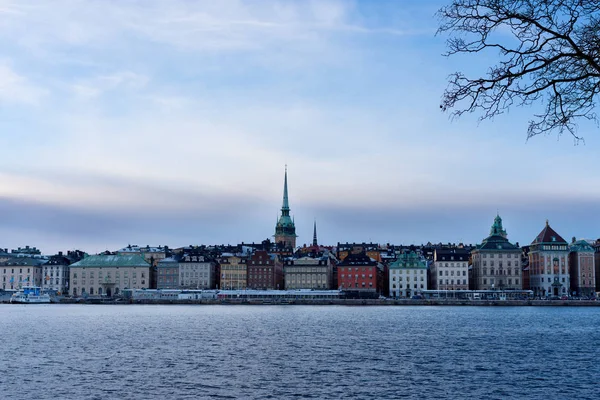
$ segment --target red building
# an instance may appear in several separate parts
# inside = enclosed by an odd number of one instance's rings
[[[342,290],[350,290],[373,291],[377,293],[382,293],[383,285],[383,267],[381,263],[371,258],[364,252],[358,253],[351,253],[345,256],[344,260],[337,264],[338,284]]]
[[[266,251],[262,250],[258,250],[248,259],[247,266],[247,287],[251,289],[273,289],[275,290],[284,288],[283,281],[283,265],[281,260],[277,254],[270,254]]]

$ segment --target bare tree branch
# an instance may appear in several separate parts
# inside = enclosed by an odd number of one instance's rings
[[[450,75],[448,86],[442,98],[441,109],[445,111],[451,110],[452,117],[458,117],[467,112],[480,112],[480,120],[492,118],[505,112],[513,105],[521,106],[541,102],[546,106],[544,112],[536,115],[529,123],[527,138],[553,131],[568,132],[578,139],[576,121],[582,118],[598,122],[596,110],[597,95],[600,91],[600,0],[453,0],[451,4],[439,10],[440,23],[438,34],[448,34],[446,57],[458,54],[481,53],[491,50],[499,52],[500,60],[496,65],[491,66],[484,77],[470,78],[459,72]]]

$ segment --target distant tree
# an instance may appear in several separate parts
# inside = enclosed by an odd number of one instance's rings
[[[444,111],[452,109],[452,116],[457,117],[467,112],[480,112],[480,120],[490,119],[508,110],[512,105],[527,105],[541,101],[545,111],[535,115],[529,123],[527,138],[557,130],[560,135],[566,130],[578,139],[576,122],[582,118],[597,122],[596,103],[600,88],[600,0],[453,0],[451,4],[437,11],[441,20],[438,32],[450,34],[447,44],[447,56],[463,53],[483,53],[488,50],[499,51],[500,59],[496,65],[491,65],[484,77],[469,78],[459,71],[449,76],[449,86],[444,93],[440,107]]]

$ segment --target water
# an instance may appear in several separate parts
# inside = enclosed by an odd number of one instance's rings
[[[0,391],[2,399],[188,399],[211,398],[233,399],[296,398],[330,399],[343,398],[362,399],[483,398],[487,399],[526,398],[538,399],[597,398],[600,391],[597,381],[599,370],[600,308],[538,307],[354,307],[330,306],[246,306],[0,305]]]

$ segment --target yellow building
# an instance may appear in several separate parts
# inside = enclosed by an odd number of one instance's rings
[[[220,269],[220,279],[219,288],[224,290],[235,289],[245,289],[247,286],[247,258],[238,256],[230,255],[232,256],[223,256],[219,259]]]
[[[135,254],[129,255],[97,255],[89,256],[76,263],[70,265],[70,282],[71,286],[70,291],[73,296],[90,295],[107,295],[108,297],[118,294],[124,289],[146,289],[150,287],[150,264],[139,255]]]

